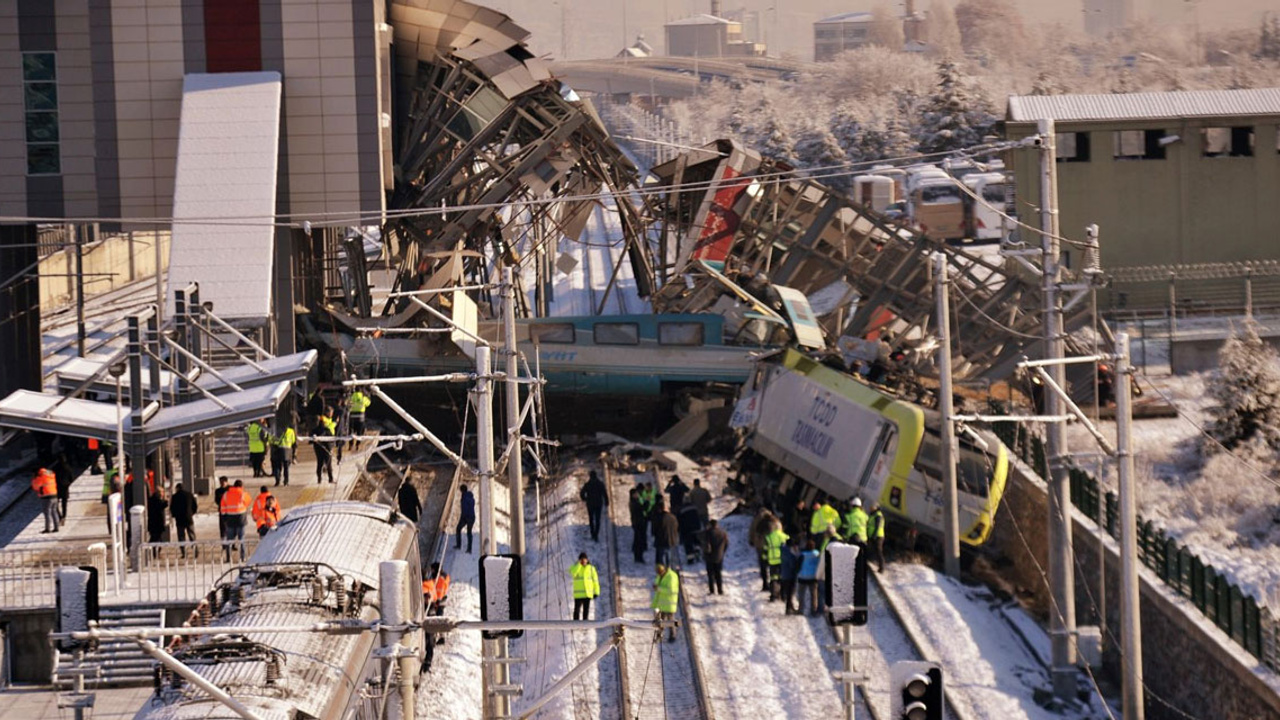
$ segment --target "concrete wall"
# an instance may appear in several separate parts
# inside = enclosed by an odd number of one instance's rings
[[[85,287],[87,297],[111,291],[138,279],[155,276],[155,252],[153,243],[159,240],[161,247],[161,268],[167,270],[170,236],[168,232],[139,232],[120,235],[113,235],[94,245],[86,245],[82,267],[87,276]],[[67,248],[45,258],[40,265],[40,304],[43,313],[75,302],[76,283],[75,274],[75,248]],[[91,277],[92,273],[111,273],[111,276]]]
[[[1057,133],[1090,132],[1090,159],[1086,162],[1061,162],[1057,165],[1062,234],[1068,237],[1083,238],[1085,225],[1096,222],[1100,227],[1103,265],[1112,267],[1267,259],[1280,258],[1280,202],[1280,154],[1277,150],[1277,116],[1132,122],[1058,123]],[[1017,187],[1018,213],[1024,221],[1037,225],[1035,206],[1039,196],[1039,151],[1032,149],[1014,150],[1012,165]],[[1158,130],[1181,139],[1165,147],[1166,159],[1114,159],[1115,130]],[[1203,157],[1202,127],[1253,126],[1255,154],[1251,157]],[[1020,139],[1035,133],[1034,124],[1009,123],[1009,139]]]
[[[1141,583],[1144,682],[1151,693],[1176,706],[1177,711],[1148,696],[1145,716],[1150,720],[1185,720],[1185,715],[1220,720],[1251,720],[1280,717],[1280,694],[1253,672],[1260,664],[1217,628],[1206,628],[1207,620],[1192,604],[1168,590],[1154,574],[1143,568]],[[1047,498],[1045,485],[1022,464],[1012,473],[989,547],[1003,557],[1002,576],[1013,579],[1022,601],[1047,621],[1049,591],[1043,572],[1047,572]],[[1102,597],[1099,576],[1099,538],[1093,533],[1094,525],[1077,512],[1074,516],[1074,547],[1076,555],[1077,623],[1081,625],[1099,624],[1093,600]],[[1119,558],[1116,545],[1109,537],[1101,541],[1104,554],[1108,636],[1104,637],[1104,674],[1118,686],[1121,673],[1119,650]],[[1264,669],[1273,686],[1280,686],[1280,678]]]
[[[48,684],[51,679],[53,652],[48,640],[48,634],[55,628],[55,614],[52,608],[5,612],[0,618],[0,622],[4,627],[6,663],[10,673],[10,681],[17,683],[29,683]]]

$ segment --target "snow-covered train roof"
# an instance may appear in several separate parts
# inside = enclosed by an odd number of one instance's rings
[[[339,573],[372,588],[378,588],[378,562],[398,556],[397,548],[407,530],[412,531],[414,525],[387,506],[355,502],[335,502],[305,505],[289,511],[275,530],[264,537],[248,560],[247,565],[260,565],[321,562],[331,566]]]

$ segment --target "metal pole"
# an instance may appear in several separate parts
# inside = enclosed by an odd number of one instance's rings
[[[933,255],[936,305],[936,317],[939,344],[938,363],[940,380],[938,407],[942,417],[941,430],[944,506],[945,515],[944,536],[944,566],[947,575],[958,578],[960,574],[960,540],[956,464],[958,457],[958,447],[955,434],[952,377],[952,356],[951,352],[948,263],[945,253],[938,252]]]
[[[85,357],[86,351],[85,297],[83,259],[83,238],[76,225],[68,225],[68,230],[72,236],[76,257],[75,269],[77,290],[76,295],[77,330],[77,343],[79,357]]]
[[[1052,671],[1054,696],[1064,700],[1076,697],[1076,627],[1072,557],[1073,553],[1068,470],[1065,462],[1067,450],[1064,424],[1060,421],[1047,424],[1047,450],[1051,477],[1049,481],[1049,541],[1048,556],[1053,599],[1051,611]],[[1059,268],[1059,226],[1057,212],[1056,144],[1055,123],[1051,118],[1038,121],[1038,132],[1042,139],[1039,197],[1041,210],[1043,293],[1045,328],[1045,356],[1049,361],[1064,357],[1062,323],[1058,298]],[[1050,416],[1062,415],[1062,401],[1055,392],[1046,392],[1044,414]],[[1065,387],[1065,367],[1056,363],[1050,366],[1051,377],[1059,387]]]
[[[844,688],[844,720],[855,720],[856,706],[855,690],[856,686],[853,679],[853,625],[842,625],[840,637],[844,678],[843,682]]]
[[[130,455],[132,459],[132,470],[135,480],[132,496],[124,499],[128,508],[135,506],[146,506],[146,487],[145,480],[146,450],[141,433],[143,425],[143,409],[144,405],[142,367],[143,346],[141,325],[143,314],[129,315],[127,322],[128,356],[130,381],[131,433]]]
[[[1245,314],[1247,319],[1252,319],[1253,315],[1253,303],[1252,280],[1252,268],[1247,270],[1245,278]]]
[[[562,677],[539,698],[535,700],[520,713],[519,718],[523,719],[532,717],[544,706],[575,681],[580,676],[594,666],[612,650],[623,641],[623,630],[619,627],[615,632],[610,641],[600,646]]]
[[[494,460],[493,441],[492,396],[490,373],[490,346],[478,345],[475,352],[477,378],[474,394],[476,408],[478,456],[477,460],[480,512],[480,556],[493,554],[496,548],[493,506],[494,493],[492,485]],[[495,640],[482,640],[482,668],[484,708],[484,717],[491,718],[497,717],[506,718],[509,714],[508,702],[504,695],[491,695],[491,689],[498,681],[492,675],[495,664],[491,661],[497,656]]]
[[[161,266],[162,260],[161,237],[158,230],[153,235],[154,258],[156,278],[155,286],[156,300],[156,315],[158,324],[162,321],[165,303],[164,292],[164,277]]]
[[[511,547],[513,553],[523,556],[525,553],[521,424],[520,420],[519,369],[516,333],[515,308],[516,297],[512,268],[506,267],[503,271],[503,315],[505,335],[506,370],[505,397],[508,432],[507,468],[508,472],[511,527]]]
[[[389,676],[392,666],[399,666],[399,678],[400,706],[396,707],[394,702],[388,704],[387,720],[414,720],[414,683],[416,678],[415,657],[404,644],[406,634],[403,630],[384,628],[381,631],[384,675]],[[379,601],[382,622],[390,626],[402,626],[413,621],[410,611],[409,565],[403,560],[382,561],[379,565],[380,584]]]
[[[1177,330],[1176,307],[1176,274],[1172,272],[1169,274],[1168,293],[1169,333],[1170,343],[1176,335]]]
[[[1129,337],[1125,332],[1116,337],[1118,383],[1116,388],[1117,418],[1117,448],[1121,533],[1121,630],[1123,666],[1123,716],[1125,720],[1142,720],[1144,716],[1141,625],[1136,530],[1136,505],[1132,440],[1131,368],[1129,354]]]

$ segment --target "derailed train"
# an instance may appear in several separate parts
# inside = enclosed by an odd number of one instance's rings
[[[759,363],[756,376],[743,389],[736,424],[746,428],[746,446],[801,481],[841,502],[858,497],[866,503],[879,502],[892,525],[939,538],[943,533],[943,495],[941,461],[940,416],[855,377],[823,365],[792,349]],[[976,431],[960,438],[957,466],[958,503],[961,541],[970,546],[982,545],[990,535],[1006,482],[1009,458],[1007,448],[990,432]],[[779,489],[790,497],[805,496],[803,489],[788,483]]]
[[[225,629],[225,633],[189,639],[173,650],[173,654],[202,677],[221,688],[265,720],[337,720],[372,716],[384,693],[395,693],[382,682],[380,661],[372,655],[378,640],[376,633],[255,632],[255,627],[302,627],[328,621],[370,621],[379,618],[379,562],[387,560],[407,560],[412,589],[421,585],[416,525],[386,506],[346,501],[308,504],[292,510],[274,531],[266,535],[245,564],[230,573],[211,590],[202,624]],[[157,694],[135,715],[135,720],[235,719],[239,714],[165,671],[157,685]],[[411,591],[410,606],[413,618],[422,617],[422,595]],[[421,635],[409,638],[406,644],[422,649]]]

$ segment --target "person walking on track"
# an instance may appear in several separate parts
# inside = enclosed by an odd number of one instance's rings
[[[660,563],[655,566],[656,576],[653,585],[654,593],[651,605],[656,614],[656,619],[661,622],[669,622],[673,620],[678,608],[680,583],[678,573],[664,564]],[[675,642],[676,638],[673,625],[668,627],[669,633],[668,642]],[[655,640],[661,637],[661,627],[656,634]]]
[[[884,556],[885,518],[878,502],[873,504],[868,518],[867,533],[871,555],[869,559],[875,559],[877,563],[877,572],[884,573]]]
[[[631,488],[629,502],[630,522],[633,534],[632,543],[633,560],[637,563],[645,563],[644,554],[647,550],[649,512],[642,498],[641,486]]]
[[[581,620],[585,621],[590,619],[590,607],[592,599],[597,598],[600,593],[600,586],[598,572],[595,566],[590,563],[587,553],[583,552],[579,555],[578,560],[569,570],[573,583],[573,592],[574,602],[573,621]]]
[[[672,557],[671,550],[679,545],[679,525],[676,517],[665,509],[664,505],[659,501],[652,520],[652,530],[655,552],[655,562],[665,566],[669,565]]]
[[[704,542],[705,557],[706,567],[711,594],[724,595],[722,575],[724,560],[729,544],[729,537],[725,530],[719,527],[717,520],[711,518]]]
[[[461,550],[462,531],[465,526],[467,533],[467,554],[472,553],[472,535],[473,527],[476,521],[476,503],[474,495],[465,484],[461,486],[460,512],[459,521],[455,530],[456,539],[455,549]]]
[[[601,524],[601,518],[604,507],[608,505],[608,489],[593,469],[589,474],[589,478],[580,491],[579,496],[585,503],[587,507],[591,537],[592,541],[597,542]]]

